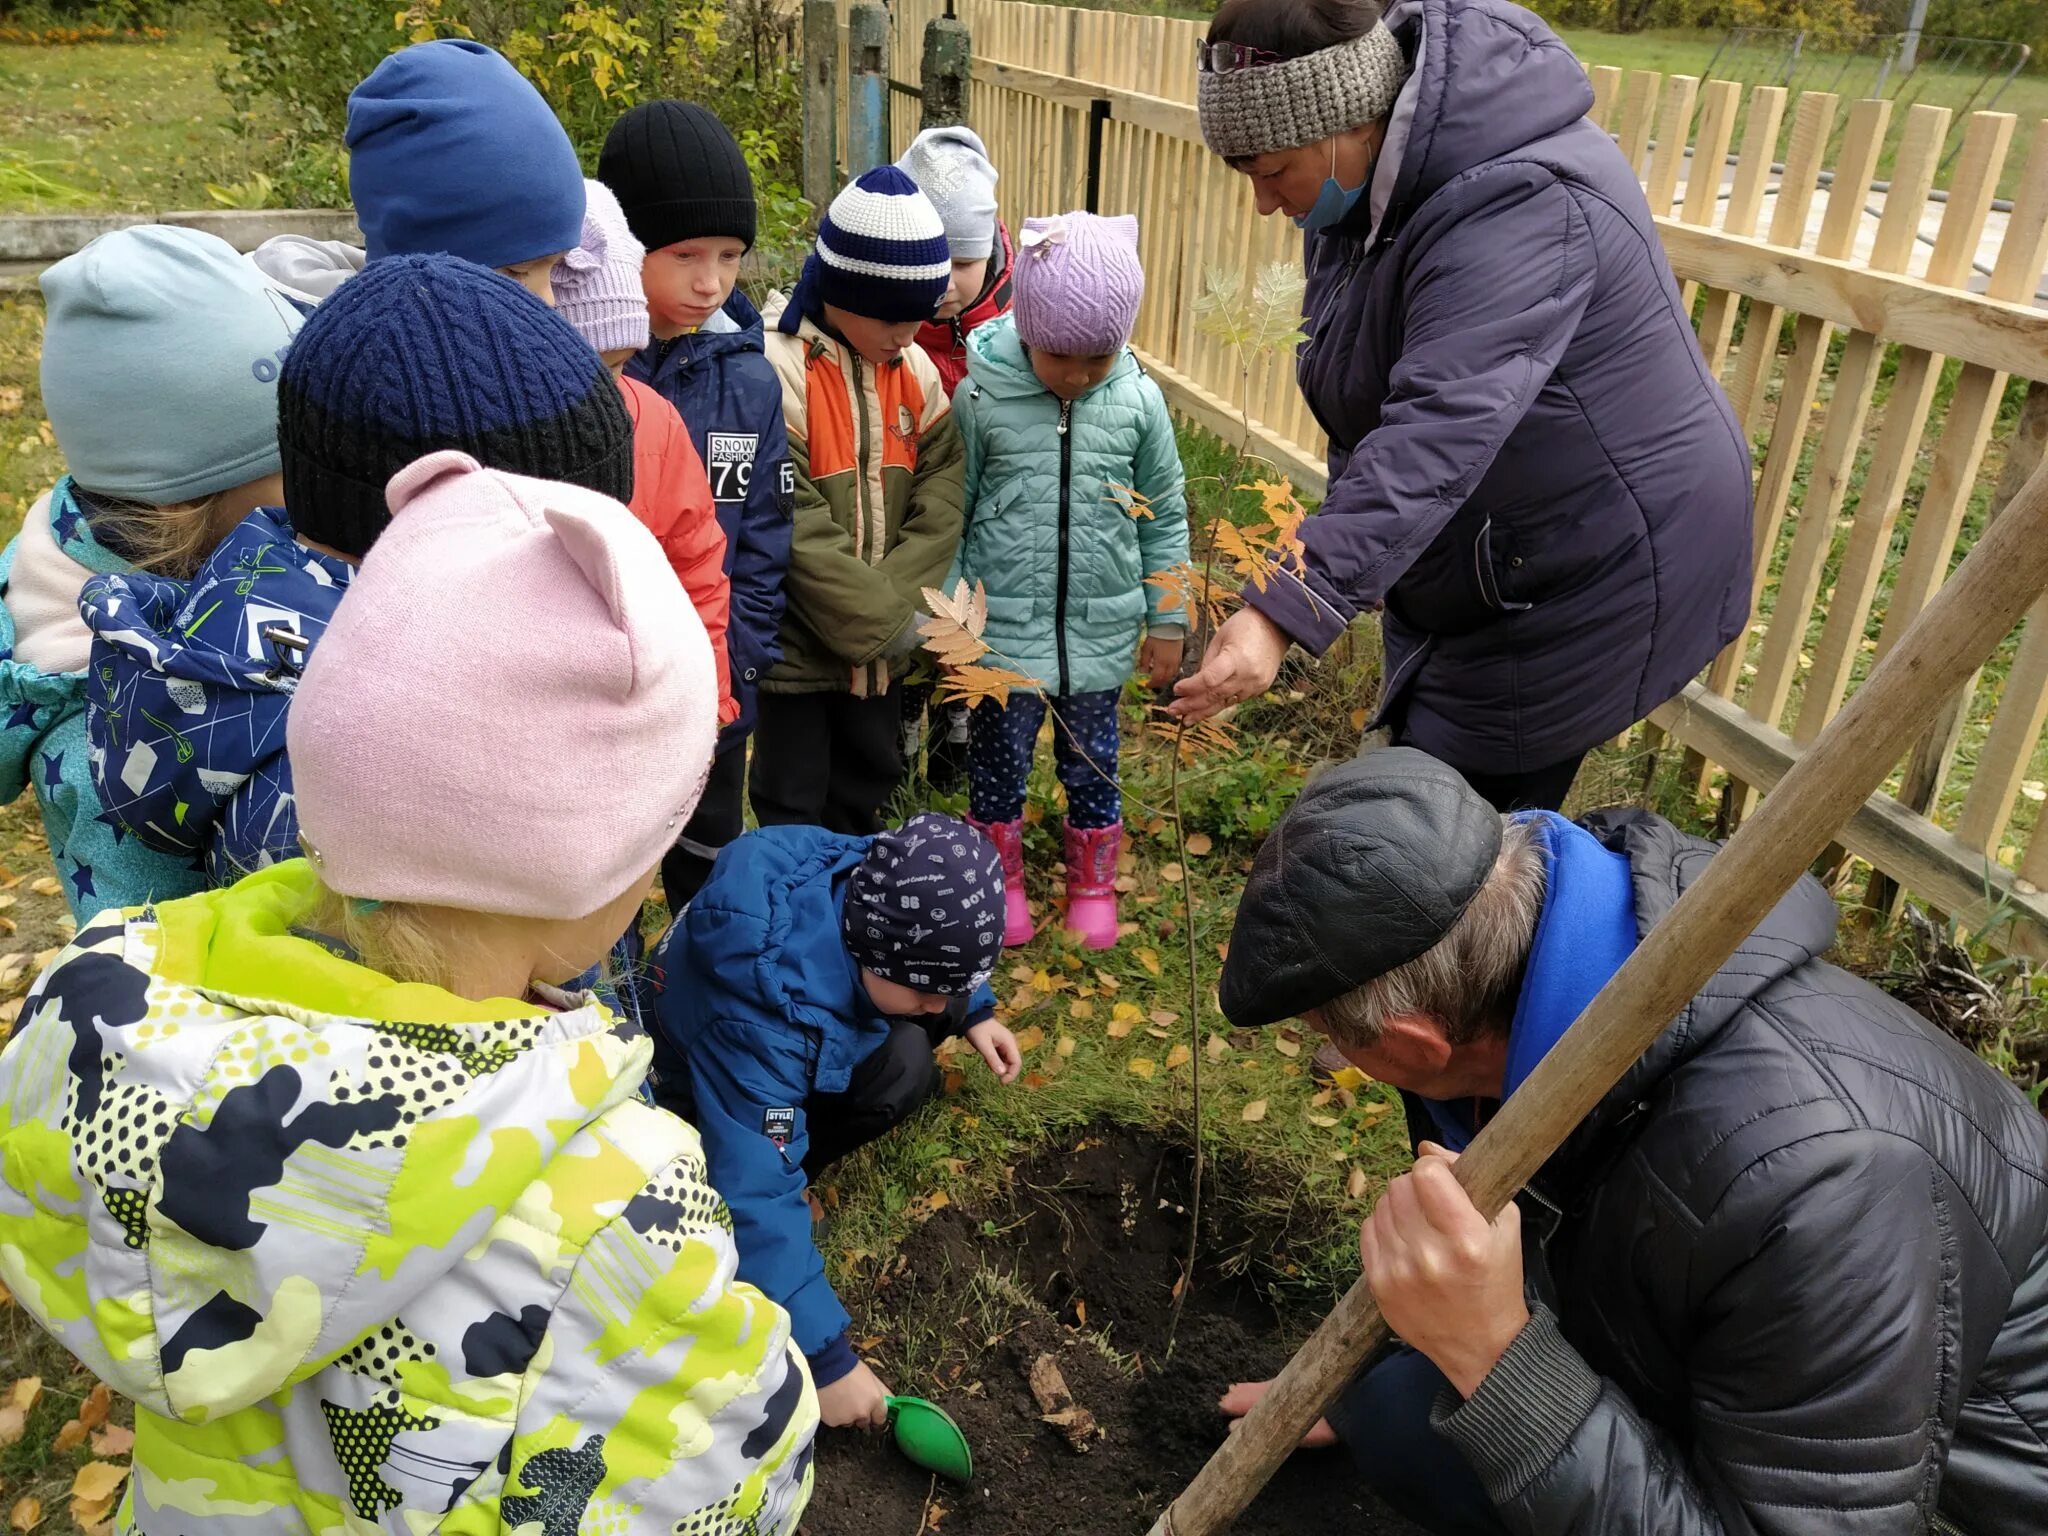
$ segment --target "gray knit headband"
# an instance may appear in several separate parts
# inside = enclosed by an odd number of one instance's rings
[[[1213,153],[1227,160],[1242,159],[1316,143],[1383,118],[1392,108],[1409,69],[1399,43],[1382,22],[1354,40],[1276,64],[1199,74],[1198,107],[1202,135]]]

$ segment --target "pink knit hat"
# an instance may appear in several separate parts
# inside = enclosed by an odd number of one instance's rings
[[[304,845],[328,886],[344,896],[549,919],[576,919],[602,908],[655,866],[693,812],[712,762],[719,694],[707,635],[651,534],[618,502],[584,489],[484,469],[466,454],[443,450],[412,463],[388,484],[392,517],[310,659],[288,717],[288,743]]]
[[[649,316],[641,279],[645,250],[633,234],[614,193],[600,181],[586,180],[586,210],[581,241],[555,264],[550,277],[557,311],[600,353],[629,348],[638,351],[650,340]]]
[[[1116,354],[1127,344],[1136,321],[1145,281],[1138,250],[1138,220],[1133,216],[1102,217],[1079,211],[1051,217],[1027,219],[1019,241],[1014,278],[1015,331],[1027,347],[1051,353],[1087,356]]]

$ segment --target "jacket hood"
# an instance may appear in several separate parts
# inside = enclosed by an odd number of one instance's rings
[[[241,826],[218,871],[226,879],[296,853],[296,825],[287,790],[279,807],[260,776],[283,761],[286,713],[304,658],[265,638],[273,630],[288,629],[317,642],[354,573],[352,566],[299,545],[284,513],[262,507],[237,524],[190,583],[138,573],[100,577],[87,584],[78,605],[97,640],[90,683],[95,782],[107,812],[154,848],[185,854],[205,851],[238,801],[273,827]]]
[[[775,827],[743,836],[726,847],[711,881],[692,900],[679,927],[688,931],[692,983],[723,991],[748,1008],[826,1029],[868,1022],[842,935],[841,916],[847,875],[863,860],[870,840],[801,827]]]
[[[1590,1122],[1601,1122],[1642,1098],[1659,1082],[1707,1045],[1741,1009],[1789,974],[1827,952],[1833,945],[1839,920],[1838,907],[1818,881],[1806,875],[1797,882],[1609,1094]],[[1721,845],[1683,833],[1663,819],[1640,811],[1606,810],[1583,817],[1580,823],[1606,846],[1629,860],[1638,935],[1646,935],[1700,876]]]
[[[8,1062],[0,1129],[0,1278],[106,1381],[155,1413],[196,1422],[254,1404],[334,1359],[373,1326],[389,1324],[453,1271],[473,1263],[493,1226],[577,1132],[634,1095],[652,1054],[646,1037],[594,1002],[550,992],[545,1006],[510,999],[476,1003],[429,986],[396,983],[338,954],[300,929],[318,889],[309,866],[294,860],[223,890],[91,922],[31,991]],[[538,1211],[526,1229],[537,1254],[553,1241]]]
[[[973,384],[998,398],[1010,399],[1050,393],[1036,374],[1015,327],[1013,315],[1004,314],[974,329],[967,338],[968,374]],[[1113,384],[1138,372],[1137,360],[1127,345],[1102,382],[1081,399],[1086,399]]]
[[[1380,164],[1395,168],[1383,194],[1384,169],[1376,172],[1368,200],[1374,224],[1389,209],[1398,216],[1467,170],[1518,151],[1572,126],[1593,107],[1593,95],[1586,73],[1568,47],[1533,13],[1503,0],[1398,0],[1385,17],[1415,62],[1390,118]]]

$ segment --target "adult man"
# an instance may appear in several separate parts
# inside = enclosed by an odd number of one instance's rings
[[[2019,1536],[2048,1526],[2048,1125],[1996,1072],[1865,982],[1816,958],[1832,944],[1837,912],[1820,885],[1803,879],[1579,1127],[1515,1205],[1487,1224],[1451,1175],[1451,1160],[1493,1104],[1515,1089],[1715,851],[1649,814],[1612,810],[1574,824],[1546,811],[1501,818],[1443,763],[1401,747],[1357,759],[1312,783],[1262,848],[1241,905],[1220,994],[1239,1027],[1301,1015],[1330,1035],[1358,1067],[1418,1098],[1438,1138],[1381,1199],[1361,1234],[1362,1267],[1404,1348],[1385,1355],[1355,1380],[1313,1438],[1339,1438],[1388,1499],[1439,1534],[1921,1532]],[[1261,1388],[1234,1388],[1225,1410],[1242,1413]]]

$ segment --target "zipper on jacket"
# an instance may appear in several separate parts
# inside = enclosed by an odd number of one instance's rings
[[[1070,495],[1072,454],[1071,420],[1072,402],[1062,401],[1058,429],[1060,445],[1060,460],[1058,532],[1058,559],[1055,620],[1058,681],[1058,695],[1063,698],[1068,694],[1067,615],[1069,580]]]
[[[849,347],[846,353],[854,384],[853,391],[859,434],[856,456],[856,486],[854,543],[856,556],[871,565],[880,563],[875,557],[865,552],[871,518],[867,482],[870,429],[865,397],[865,386],[860,355]]]

